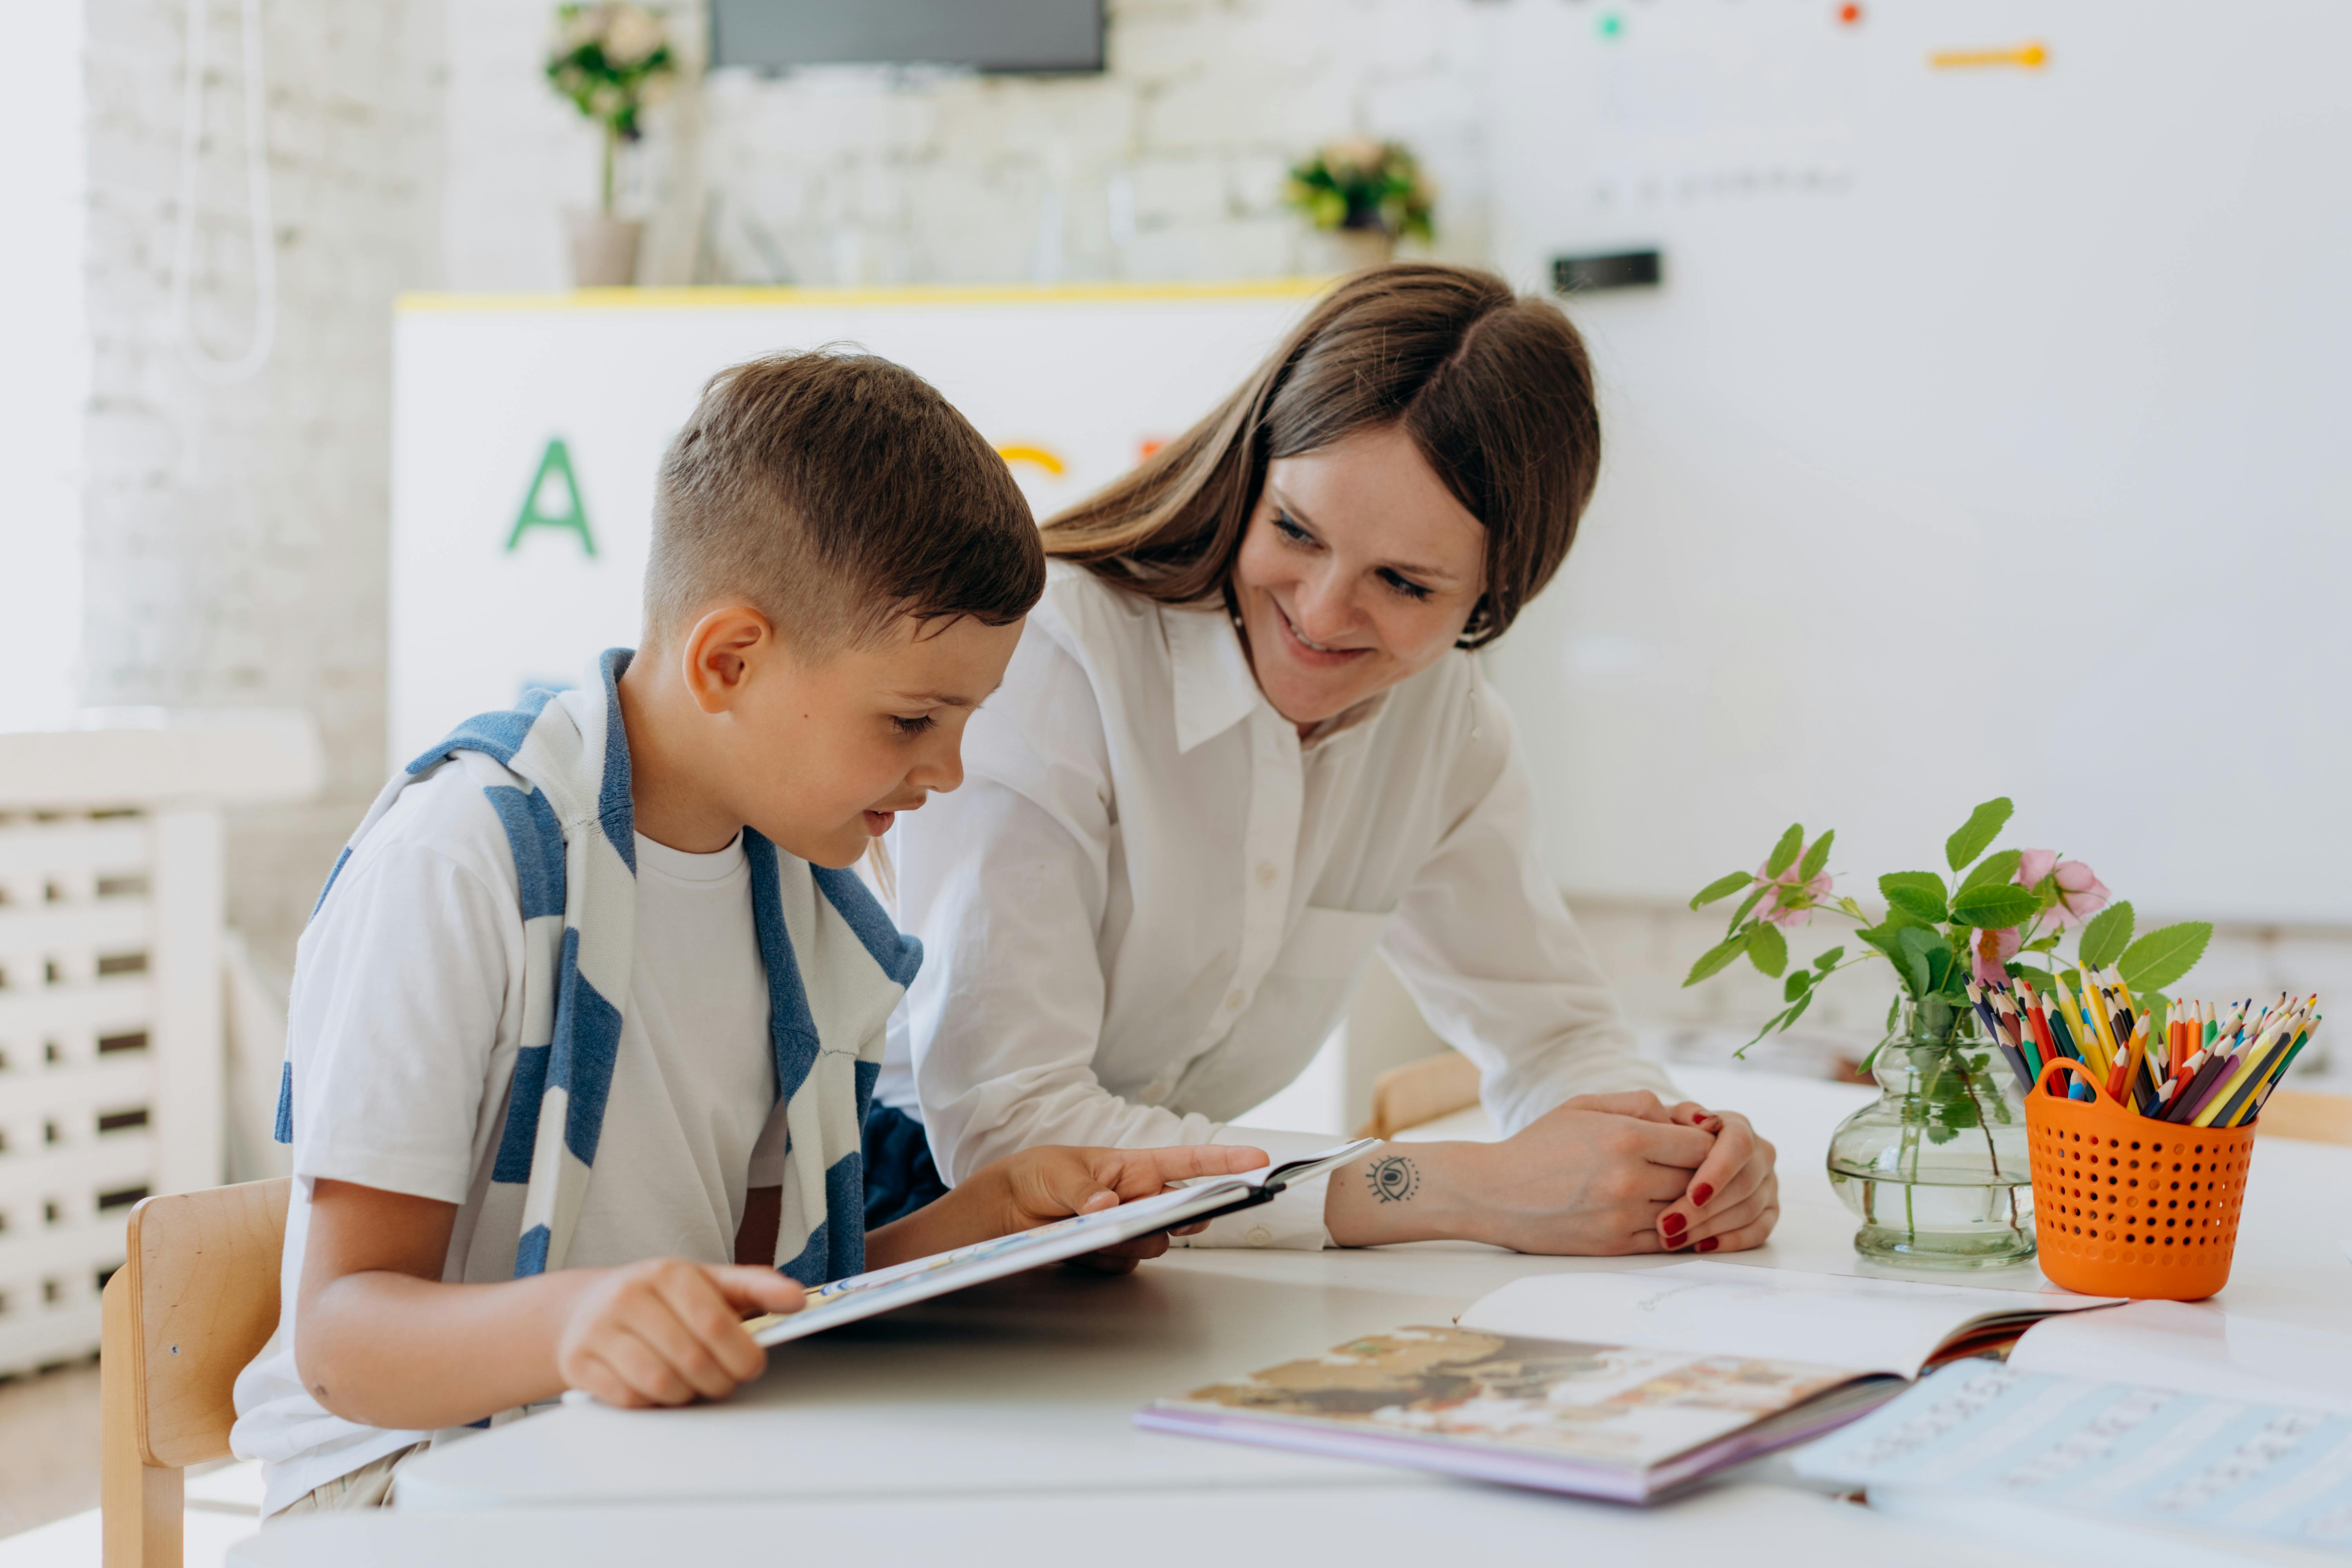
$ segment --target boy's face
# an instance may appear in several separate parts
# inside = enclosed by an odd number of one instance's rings
[[[708,614],[688,636],[685,674],[697,704],[716,725],[711,786],[734,816],[794,855],[814,864],[842,868],[855,863],[900,811],[919,808],[929,792],[953,790],[961,783],[961,738],[973,710],[998,686],[1021,636],[1021,622],[993,627],[969,617],[924,623],[903,617],[884,640],[811,660],[777,637],[755,610],[724,609]]]

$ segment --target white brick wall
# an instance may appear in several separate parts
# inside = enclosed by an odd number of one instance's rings
[[[437,0],[275,0],[263,7],[280,321],[274,356],[256,381],[226,390],[196,379],[178,356],[168,300],[179,174],[180,76],[185,14],[178,0],[87,0],[88,310],[94,354],[83,497],[86,700],[101,705],[301,706],[319,719],[331,761],[327,795],[315,806],[236,817],[229,840],[231,916],[281,965],[332,853],[383,774],[384,585],[390,304],[395,290],[434,282],[441,6]],[[232,357],[247,342],[255,310],[244,177],[242,76],[234,2],[203,0],[212,14],[194,290],[198,331],[215,356]]]
[[[1470,0],[1111,0],[1110,68],[1104,76],[1027,79],[841,68],[770,79],[727,71],[655,113],[652,134],[627,157],[625,210],[657,218],[643,279],[828,284],[1265,276],[1312,265],[1277,197],[1287,163],[1329,136],[1358,131],[1399,137],[1419,149],[1444,187],[1440,255],[1482,257],[1487,234],[1478,103],[1480,8]],[[547,7],[538,0],[477,0],[452,13],[443,247],[451,288],[554,288],[565,281],[556,209],[589,199],[595,163],[594,135],[547,91],[539,75]],[[690,174],[698,164],[708,184],[698,204]]]

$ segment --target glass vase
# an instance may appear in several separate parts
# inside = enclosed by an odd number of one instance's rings
[[[1894,1026],[1870,1063],[1881,1097],[1842,1122],[1832,1137],[1827,1163],[1832,1185],[1862,1223],[1853,1241],[1864,1257],[1915,1267],[1976,1268],[2011,1266],[2032,1258],[2035,1249],[2027,1133],[2020,1086],[1972,1010],[1937,995],[1919,1003],[1906,995],[1900,1002]]]

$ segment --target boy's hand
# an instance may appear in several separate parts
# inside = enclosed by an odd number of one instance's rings
[[[1025,1151],[976,1171],[970,1184],[989,1194],[1001,1217],[1002,1235],[1071,1215],[1094,1213],[1162,1192],[1172,1183],[1197,1177],[1233,1174],[1264,1166],[1268,1161],[1265,1152],[1244,1146],[1202,1144],[1137,1150],[1045,1146]],[[1156,1233],[1073,1259],[1072,1266],[1103,1273],[1129,1273],[1140,1259],[1158,1257],[1168,1249],[1168,1233]],[[1193,1234],[1203,1226],[1185,1226],[1177,1234]]]
[[[796,1311],[804,1304],[802,1287],[771,1268],[740,1265],[706,1266],[674,1258],[657,1258],[610,1269],[574,1300],[557,1341],[557,1366],[566,1386],[584,1389],[604,1404],[620,1407],[683,1405],[698,1397],[718,1399],[764,1371],[767,1356],[741,1323],[746,1313]]]

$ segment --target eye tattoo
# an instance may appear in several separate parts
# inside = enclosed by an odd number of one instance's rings
[[[1398,1154],[1377,1160],[1368,1171],[1368,1182],[1375,1196],[1382,1203],[1402,1202],[1412,1198],[1418,1189],[1418,1174],[1416,1167],[1409,1158]]]

